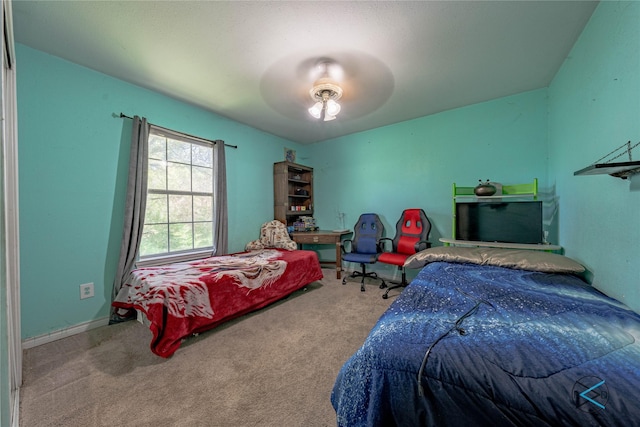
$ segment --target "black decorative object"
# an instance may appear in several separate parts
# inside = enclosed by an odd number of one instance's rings
[[[497,190],[495,186],[491,184],[489,180],[483,183],[482,180],[479,180],[480,184],[477,185],[474,189],[474,193],[478,196],[482,197],[483,196],[491,196],[495,194]]]

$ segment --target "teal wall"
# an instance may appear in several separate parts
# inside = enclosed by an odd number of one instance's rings
[[[573,172],[589,165],[630,140],[633,144],[640,141],[640,1],[624,2],[601,2],[549,89],[549,113],[550,174],[557,189],[560,207],[559,220],[560,240],[568,255],[588,266],[593,273],[593,284],[608,294],[624,302],[640,313],[640,188],[640,175],[624,180],[606,175],[573,176]],[[634,150],[634,160],[640,160],[640,147]]]
[[[17,52],[20,206],[22,338],[34,337],[107,316],[112,282],[119,254],[131,124],[130,120],[115,118],[120,113],[144,116],[154,124],[210,139],[221,139],[238,146],[237,150],[226,148],[229,204],[229,251],[240,251],[248,241],[257,239],[260,224],[273,218],[272,163],[284,160],[284,146],[293,148],[303,157],[308,148],[259,131],[189,105],[132,85],[18,44]],[[96,298],[79,300],[79,284],[94,282]]]
[[[542,190],[546,187],[547,163],[547,107],[546,88],[466,107],[324,142],[311,146],[316,186],[316,215],[318,223],[326,228],[339,228],[337,212],[345,212],[345,227],[352,228],[361,213],[374,212],[379,214],[385,226],[387,236],[393,237],[396,223],[403,209],[415,207],[424,209],[432,223],[430,239],[436,247],[439,237],[451,237],[452,199],[452,185],[475,186],[481,178],[507,184],[528,183],[537,177]],[[372,269],[391,278],[395,268],[377,264]]]

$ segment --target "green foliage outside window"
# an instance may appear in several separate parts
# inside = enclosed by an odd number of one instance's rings
[[[185,252],[213,247],[213,146],[175,139],[158,134],[151,133],[149,138],[148,189],[144,228],[140,251],[141,257]]]

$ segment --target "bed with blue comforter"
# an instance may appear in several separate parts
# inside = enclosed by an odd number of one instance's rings
[[[640,316],[619,302],[604,295],[580,278],[583,267],[569,258],[551,253],[494,249],[441,247],[423,251],[407,261],[410,267],[425,266],[383,314],[360,349],[344,364],[337,377],[331,397],[339,426],[571,426],[640,426]]]

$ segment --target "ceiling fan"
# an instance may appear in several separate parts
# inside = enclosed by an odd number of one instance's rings
[[[333,121],[341,110],[341,106],[337,101],[342,97],[343,91],[337,79],[343,75],[342,69],[339,64],[333,62],[329,59],[321,59],[314,68],[314,72],[318,72],[318,79],[314,82],[312,87],[309,92],[311,99],[315,102],[313,106],[307,110],[312,117],[326,121]]]
[[[378,59],[361,52],[336,52],[329,55],[308,56],[302,53],[283,58],[276,62],[266,71],[261,80],[261,93],[265,102],[280,114],[293,119],[310,122],[325,122],[334,120],[340,112],[338,122],[357,118],[369,114],[377,109],[387,101],[393,91],[394,79],[388,67]]]

